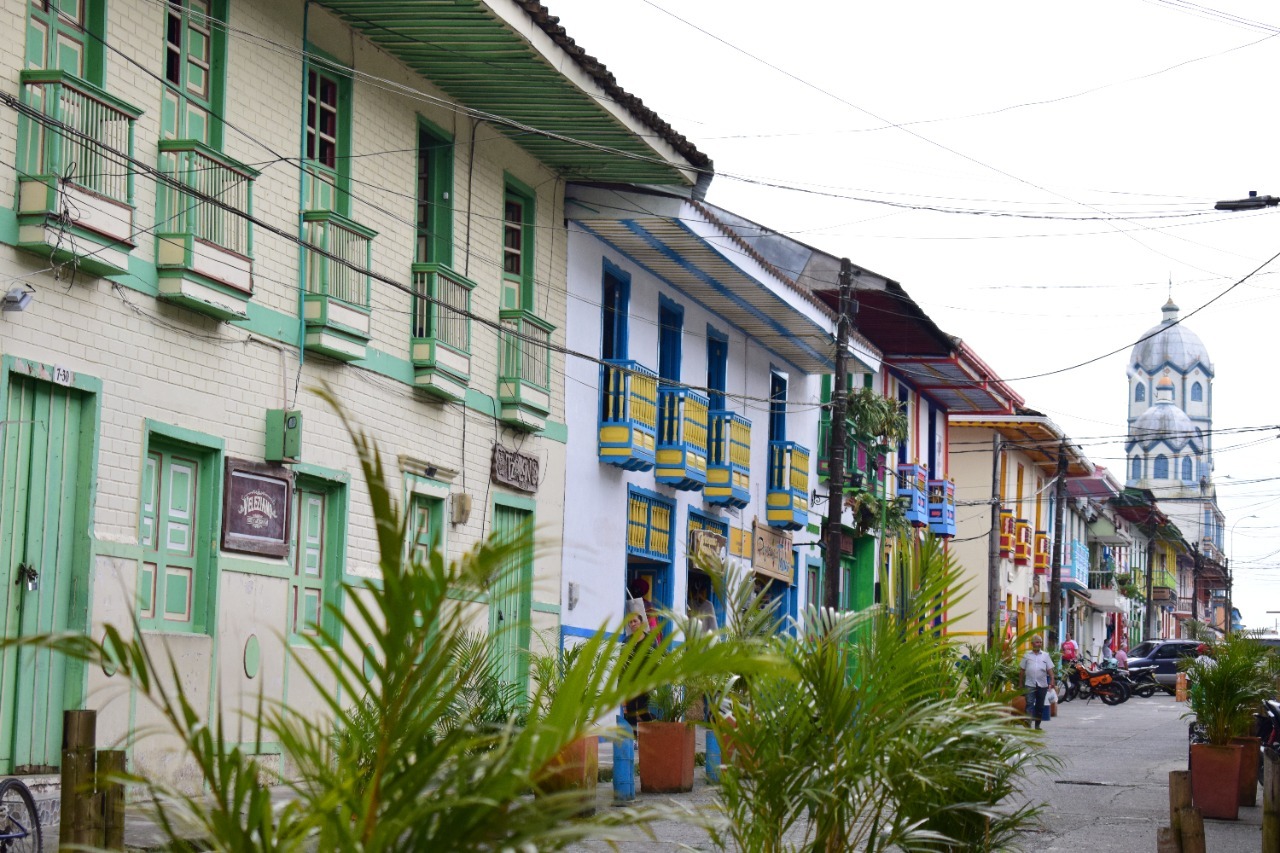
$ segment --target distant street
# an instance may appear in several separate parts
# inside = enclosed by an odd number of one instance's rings
[[[1086,853],[1154,851],[1157,827],[1168,824],[1168,772],[1186,768],[1187,722],[1181,718],[1187,707],[1162,694],[1147,700],[1136,698],[1116,707],[1078,701],[1062,704],[1059,715],[1044,727],[1045,746],[1064,761],[1060,771],[1035,777],[1028,792],[1032,800],[1049,803],[1040,830],[1026,835],[1021,847],[1028,853],[1063,851]],[[1238,822],[1205,821],[1207,848],[1212,853],[1256,853],[1260,850],[1261,788],[1258,807],[1243,808]],[[621,845],[623,851],[713,850],[704,830],[673,822],[657,826],[657,841],[646,839]],[[692,794],[655,796],[693,807],[710,805],[715,797],[699,768],[696,788]],[[608,785],[601,785],[602,802],[607,801]],[[607,849],[604,845],[584,849]]]

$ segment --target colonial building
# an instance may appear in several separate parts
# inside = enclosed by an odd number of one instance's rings
[[[349,441],[336,416],[310,390],[325,384],[379,444],[397,498],[412,521],[409,549],[437,546],[454,559],[483,537],[533,524],[542,539],[499,587],[468,594],[480,625],[505,626],[504,678],[523,684],[522,654],[533,632],[559,629],[562,512],[567,432],[565,183],[582,178],[691,189],[708,172],[710,161],[628,93],[533,0],[461,0],[452,4],[213,0],[6,2],[0,10],[8,47],[0,58],[0,194],[16,202],[0,214],[0,269],[8,294],[0,323],[1,561],[6,637],[66,629],[101,636],[104,623],[137,624],[177,656],[187,692],[203,712],[256,707],[257,695],[298,708],[319,707],[315,690],[285,653],[332,620],[327,607],[343,606],[342,583],[378,583],[375,530]],[[10,649],[0,660],[0,774],[58,766],[62,709],[97,707],[104,743],[155,721],[145,704],[121,695],[110,674]],[[180,779],[186,773],[146,741],[129,758],[134,769]],[[750,465],[762,482],[768,465],[762,440]],[[806,401],[817,391],[798,387],[778,399]],[[796,518],[803,519],[805,489],[794,489]]]

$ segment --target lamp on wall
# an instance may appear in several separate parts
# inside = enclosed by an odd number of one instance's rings
[[[25,310],[31,303],[35,289],[30,284],[23,286],[16,286],[7,291],[0,300],[0,309],[4,312],[20,312]]]

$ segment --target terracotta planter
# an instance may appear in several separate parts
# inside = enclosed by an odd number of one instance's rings
[[[641,782],[641,789],[646,793],[670,793],[692,791],[693,785],[695,758],[695,732],[693,726],[682,722],[643,722],[638,725],[638,772]]]
[[[1240,806],[1252,807],[1257,805],[1258,771],[1257,757],[1261,747],[1261,739],[1257,737],[1248,736],[1232,738],[1231,743],[1241,745],[1243,749],[1240,764],[1238,801]]]
[[[545,792],[554,792],[575,789],[595,789],[598,781],[598,736],[591,735],[578,739],[557,753],[546,766],[540,780],[540,789]]]
[[[1190,770],[1193,804],[1201,810],[1205,818],[1228,820],[1238,820],[1240,766],[1244,747],[1237,744],[1218,746],[1206,744],[1192,744],[1191,749]]]
[[[1020,694],[1011,701],[1011,705],[1016,713],[1024,715],[1026,714],[1026,695]]]

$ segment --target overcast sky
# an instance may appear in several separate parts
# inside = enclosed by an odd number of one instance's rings
[[[573,38],[614,72],[623,88],[642,99],[716,162],[709,201],[898,281],[944,330],[960,338],[1123,482],[1127,359],[1133,342],[1157,322],[1170,290],[1187,322],[1206,344],[1214,364],[1215,483],[1229,529],[1225,550],[1234,558],[1237,604],[1251,627],[1272,626],[1280,612],[1280,446],[1274,374],[1280,260],[1247,277],[1280,251],[1280,213],[1215,213],[1215,200],[1280,192],[1280,114],[1274,97],[1280,62],[1280,9],[1270,2],[1221,2],[1211,7],[1173,0],[1113,0],[1065,4],[899,0],[895,3],[733,0],[543,0]]]

